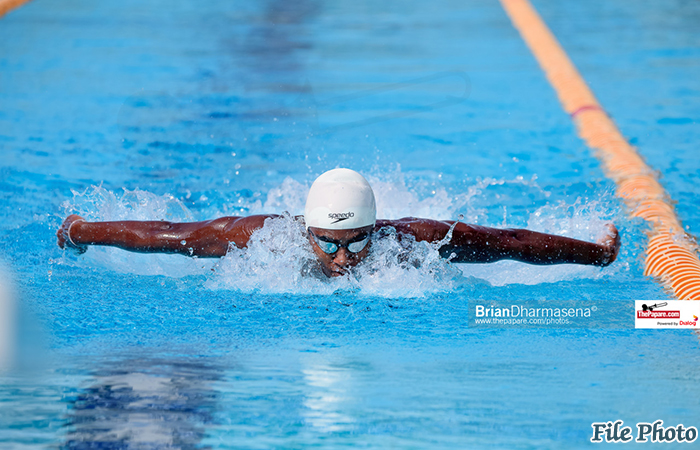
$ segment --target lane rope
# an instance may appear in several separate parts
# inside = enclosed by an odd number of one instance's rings
[[[11,10],[16,8],[29,1],[30,0],[0,0],[0,17],[1,17]]]
[[[528,0],[500,0],[504,9],[539,63],[551,85],[555,90],[564,109],[574,120],[579,135],[594,152],[602,164],[607,174],[617,185],[617,195],[623,199],[634,217],[641,217],[651,225],[645,260],[644,276],[653,276],[674,293],[676,298],[684,300],[700,300],[700,262],[697,243],[683,228],[672,205],[672,201],[658,181],[655,173],[623,136],[615,124],[599,103],[555,37]]]

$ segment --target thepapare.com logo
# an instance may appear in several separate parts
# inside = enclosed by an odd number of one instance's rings
[[[698,328],[700,312],[700,302],[685,301],[677,300],[670,300],[666,301],[635,301],[635,328]]]
[[[668,302],[651,303],[651,301],[648,305],[647,303],[642,304],[641,310],[637,309],[637,318],[642,319],[680,319],[680,311],[658,310],[667,306]]]

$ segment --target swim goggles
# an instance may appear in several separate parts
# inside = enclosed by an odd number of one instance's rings
[[[310,235],[312,236],[315,242],[324,253],[329,254],[335,254],[342,246],[350,252],[355,254],[361,252],[367,245],[370,239],[371,233],[361,234],[344,243],[339,240],[335,240],[325,237],[318,236],[309,230]]]

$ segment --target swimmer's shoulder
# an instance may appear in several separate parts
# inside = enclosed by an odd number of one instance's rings
[[[404,217],[404,218],[388,220],[389,219],[383,219],[377,220],[375,227],[375,232],[386,227],[393,227],[400,236],[401,234],[414,236],[418,240],[432,240],[436,232],[444,223],[436,220],[412,217]]]
[[[225,233],[242,234],[250,236],[253,232],[263,227],[267,219],[279,217],[279,215],[272,215],[268,214],[266,215],[236,216],[221,217],[212,221],[211,222],[213,226],[220,227]]]
[[[440,220],[410,217],[400,218],[402,219],[388,220],[377,220],[375,227],[375,232],[386,227],[393,227],[399,235],[409,235],[414,237],[418,241],[426,241],[433,242],[442,239],[455,222],[451,220]],[[469,233],[473,231],[476,226],[464,223],[458,223],[460,233]]]

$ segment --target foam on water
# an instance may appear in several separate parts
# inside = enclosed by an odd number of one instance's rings
[[[74,263],[88,266],[98,266],[126,273],[179,277],[204,274],[206,288],[248,292],[326,295],[335,292],[351,292],[361,295],[385,297],[421,297],[485,281],[492,285],[552,283],[580,278],[598,279],[618,269],[573,265],[538,266],[508,261],[486,264],[453,264],[440,257],[437,245],[398,238],[392,228],[385,229],[373,240],[369,257],[350,273],[330,280],[321,274],[302,225],[293,218],[302,213],[308,186],[289,177],[278,186],[269,190],[265,203],[256,200],[246,207],[253,213],[283,213],[277,218],[266,221],[265,226],[252,235],[247,248],[240,250],[233,245],[222,259],[199,259],[173,255],[138,254],[111,248],[93,247]],[[495,226],[507,226],[507,214],[500,224],[486,223],[491,212],[484,204],[492,203],[493,189],[507,189],[512,195],[526,191],[543,203],[550,194],[537,185],[536,181],[519,178],[512,180],[482,179],[467,187],[466,192],[452,195],[444,187],[432,187],[422,199],[400,171],[381,177],[369,177],[377,198],[378,217],[390,219],[411,216],[441,219],[456,219],[466,216],[466,222]],[[63,205],[67,213],[77,213],[89,220],[152,220],[191,221],[195,217],[182,202],[170,195],[161,196],[137,189],[118,195],[101,187],[93,187],[83,192],[74,192],[74,198]],[[597,200],[547,203],[530,213],[526,220],[526,228],[590,241],[600,239],[611,216],[611,198],[602,198]],[[73,263],[73,259],[64,257],[62,263]],[[215,208],[224,209],[223,205],[211,205]]]

